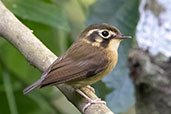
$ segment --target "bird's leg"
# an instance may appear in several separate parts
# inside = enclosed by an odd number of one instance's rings
[[[95,100],[94,100],[89,97],[83,92],[79,89],[76,89],[76,92],[83,96],[84,98],[88,100],[88,104],[87,104],[83,107],[82,112],[84,113],[87,108],[92,104],[100,103],[105,104],[107,103],[105,101],[101,101],[101,99]]]

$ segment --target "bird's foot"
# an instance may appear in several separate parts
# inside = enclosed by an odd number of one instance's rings
[[[77,92],[83,96],[84,98],[88,100],[88,103],[83,107],[82,112],[84,113],[87,108],[92,104],[100,104],[98,103],[106,104],[106,102],[105,101],[101,101],[101,99],[97,99],[97,100],[92,99],[89,97],[83,92],[79,89],[77,89],[76,92]]]
[[[95,89],[89,85],[87,85],[86,88],[87,88],[93,92],[94,93],[95,93]]]

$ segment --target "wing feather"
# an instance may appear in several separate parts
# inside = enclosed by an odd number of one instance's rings
[[[67,82],[75,79],[89,77],[101,72],[102,70],[106,68],[107,64],[108,61],[105,59],[97,56],[103,56],[99,54],[105,54],[94,49],[97,49],[95,48],[91,48],[93,47],[89,45],[88,47],[89,51],[85,51],[84,46],[79,43],[78,45],[76,44],[75,43],[76,47],[73,48],[75,48],[79,46],[79,49],[78,49],[73,50],[71,45],[71,47],[62,58],[60,61],[54,62],[54,64],[50,67],[48,72],[44,79],[40,85],[43,87],[51,85],[55,85]]]

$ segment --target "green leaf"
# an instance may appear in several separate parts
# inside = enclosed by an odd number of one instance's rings
[[[8,103],[5,92],[1,92],[0,90],[0,101],[1,101],[0,105],[0,109],[1,113],[6,114],[10,114],[10,111]],[[1,77],[0,76],[0,78],[1,78]]]
[[[10,110],[11,114],[18,114],[17,108],[16,104],[15,99],[12,88],[10,77],[5,71],[3,74],[3,79],[5,90],[6,95],[7,97],[8,103]]]
[[[36,69],[34,67],[30,67],[30,66],[24,57],[19,51],[6,41],[0,48],[1,48],[0,53],[0,64],[4,65],[1,67],[6,67],[11,71],[17,75],[17,77],[21,79],[25,82],[30,82],[34,79],[35,80],[39,78],[40,76],[40,72]],[[31,71],[31,76],[30,74]]]
[[[119,50],[119,54],[117,66],[115,68],[108,76],[103,79],[103,83],[101,82],[98,83],[94,85],[96,88],[98,95],[103,98],[105,95],[105,100],[107,101],[107,105],[111,108],[110,109],[116,113],[124,112],[125,111],[135,103],[134,88],[133,84],[130,78],[129,77],[129,72],[127,60],[128,56],[128,52],[131,47],[132,43],[133,40],[126,40],[121,43]],[[87,25],[98,23],[108,23],[115,26],[125,35],[130,35],[134,37],[135,32],[138,19],[139,19],[138,6],[139,8],[139,0],[97,0],[96,3],[91,6],[90,9],[87,21]]]
[[[68,22],[64,13],[61,9],[60,6],[55,5],[51,3],[52,4],[44,2],[41,0],[8,0],[3,0],[3,2],[14,14],[23,19],[37,22],[49,25],[56,28],[62,29],[68,31],[69,29]]]
[[[13,74],[10,74],[10,78],[9,75],[5,73],[3,76],[4,88],[4,90],[1,90],[0,93],[0,101],[1,101],[0,105],[0,109],[3,114],[9,114],[11,111],[11,114],[17,114],[16,109],[17,106],[18,113],[25,114],[45,114],[49,113],[54,114],[58,113],[58,114],[62,113],[60,109],[58,107],[54,107],[54,105],[48,100],[39,92],[33,92],[27,95],[24,95],[22,92],[23,89],[21,87],[17,89],[16,83],[18,83],[21,85],[23,85],[23,81],[22,83],[21,80],[15,79],[17,77]],[[14,91],[13,93],[12,91],[12,87]],[[1,76],[0,78],[1,80]],[[15,98],[15,102],[14,100]]]

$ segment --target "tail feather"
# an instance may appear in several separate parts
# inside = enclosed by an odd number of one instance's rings
[[[35,82],[31,85],[24,89],[23,93],[26,94],[28,93],[40,85],[42,81],[42,79],[39,80]]]

